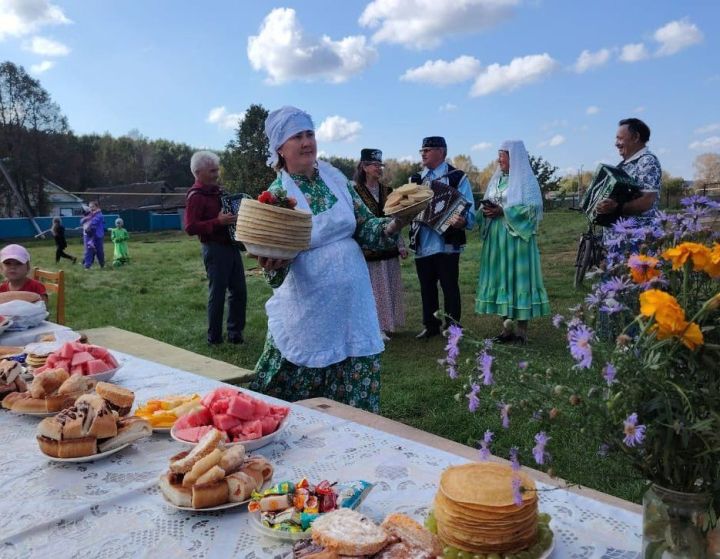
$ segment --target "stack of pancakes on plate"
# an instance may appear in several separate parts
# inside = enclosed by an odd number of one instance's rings
[[[443,472],[435,501],[434,513],[437,522],[438,536],[445,544],[476,554],[483,553],[513,554],[527,549],[536,542],[538,534],[538,499],[534,481],[522,471],[513,471],[510,466],[492,462],[479,462],[450,467]],[[513,476],[520,476],[522,504],[516,505],[513,497],[512,482]]]
[[[275,256],[274,251],[270,250],[265,254],[260,254],[256,247],[265,247],[282,251],[297,253],[310,247],[312,224],[312,214],[302,210],[283,208],[258,202],[254,200],[243,200],[238,212],[236,224],[236,238],[247,245],[254,245],[253,250],[248,251],[258,256]]]

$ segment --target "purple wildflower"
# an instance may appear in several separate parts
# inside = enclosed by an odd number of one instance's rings
[[[545,447],[547,443],[551,438],[544,431],[540,431],[542,432],[537,433],[534,438],[536,443],[532,450],[533,456],[537,464],[541,465],[544,464],[546,452],[545,451]]]
[[[521,488],[521,480],[519,476],[513,476],[511,483],[514,503],[518,506],[520,506],[523,504]]]
[[[602,443],[599,447],[597,453],[597,455],[603,458],[607,457],[609,453],[610,447],[607,443]]]
[[[525,370],[527,369],[529,365],[528,361],[523,361],[525,360],[518,362],[518,368],[521,370]]]
[[[633,447],[637,444],[642,444],[643,440],[644,440],[646,427],[643,425],[637,425],[638,418],[636,413],[632,413],[624,422],[624,430],[625,436],[623,441],[628,447]]]
[[[447,373],[451,379],[457,379],[458,373],[456,366],[457,364],[457,359],[460,353],[458,344],[463,334],[462,328],[453,324],[448,328],[448,342],[445,348],[447,352],[446,362],[447,366]]]
[[[613,298],[607,298],[602,304],[599,309],[602,313],[611,314],[621,312],[627,309],[628,307]]]
[[[521,467],[518,456],[519,451],[517,447],[510,447],[510,457],[511,467],[513,471],[519,471]]]
[[[592,361],[592,348],[590,343],[594,336],[594,332],[584,324],[580,324],[575,328],[569,331],[567,336],[570,350],[572,356],[576,362],[575,368],[586,369],[590,368]]]
[[[509,419],[510,404],[505,404],[501,402],[499,405],[501,415],[502,425],[503,428],[508,429],[510,424]]]
[[[483,346],[485,351],[487,351],[491,350],[493,346],[493,342],[492,339],[487,338],[483,340]]]
[[[552,323],[555,328],[559,328],[560,326],[564,321],[564,317],[559,314],[555,314],[552,319]]]
[[[607,383],[608,386],[611,386],[615,381],[616,373],[616,369],[613,364],[608,362],[605,366],[602,371],[603,373],[603,377]]]
[[[469,411],[473,413],[477,411],[478,407],[479,407],[480,401],[477,395],[481,387],[476,383],[472,383],[471,390],[467,397],[469,401],[468,406]]]
[[[484,434],[483,440],[480,441],[480,445],[481,447],[479,452],[481,461],[487,461],[491,454],[489,447],[495,434],[488,429]]]
[[[599,287],[600,292],[609,296],[614,296],[619,293],[623,292],[632,286],[632,284],[628,278],[624,277],[614,277],[601,283]]]
[[[638,224],[636,219],[631,217],[632,218],[620,218],[613,224],[611,228],[613,233],[617,234],[619,236],[633,236]]]
[[[483,384],[487,386],[493,384],[492,365],[494,358],[485,351],[482,351],[478,356],[476,361],[477,365],[478,371],[483,377]]]

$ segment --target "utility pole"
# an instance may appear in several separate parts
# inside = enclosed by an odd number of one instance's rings
[[[44,233],[36,221],[34,216],[30,208],[23,197],[21,196],[20,192],[12,178],[9,172],[4,164],[3,159],[0,159],[0,171],[3,175],[10,188],[14,194],[25,214],[27,215],[38,234],[42,235]]]

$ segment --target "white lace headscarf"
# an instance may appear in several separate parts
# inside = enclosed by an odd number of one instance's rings
[[[265,124],[265,132],[269,141],[270,153],[267,164],[272,167],[278,162],[278,149],[291,137],[300,132],[310,130],[314,130],[314,125],[311,116],[302,110],[292,106],[282,106],[284,107],[270,113],[266,119]]]
[[[530,164],[529,155],[522,141],[518,140],[509,140],[503,142],[498,149],[509,153],[509,171],[507,193],[507,206],[524,205],[534,206],[536,210],[536,220],[541,221],[543,212],[543,201],[539,184]],[[497,184],[502,173],[499,165],[490,181],[491,185]]]

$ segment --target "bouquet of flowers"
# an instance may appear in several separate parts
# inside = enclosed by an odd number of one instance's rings
[[[274,189],[274,193],[268,190],[263,191],[258,197],[257,200],[261,203],[272,205],[289,209],[294,209],[297,204],[297,200],[293,197],[289,197],[284,189]]]
[[[527,413],[539,426],[534,438],[511,448],[510,459],[517,468],[521,456],[531,454],[536,465],[549,468],[553,423],[582,416],[582,429],[602,443],[598,454],[623,453],[642,477],[663,490],[701,495],[703,513],[689,515],[685,523],[673,521],[673,507],[655,506],[659,518],[669,520],[670,529],[646,519],[645,546],[648,558],[688,548],[692,557],[706,557],[702,534],[715,524],[720,507],[720,246],[716,234],[703,226],[704,218],[720,214],[720,204],[706,198],[692,197],[683,200],[684,210],[671,216],[660,212],[651,220],[620,220],[605,239],[608,256],[603,277],[583,303],[572,309],[569,316],[555,315],[552,324],[565,330],[569,350],[582,388],[554,385],[548,375],[529,374],[531,364],[523,363],[513,375],[494,374],[493,365],[498,353],[491,342],[472,340],[458,327],[451,328],[443,362],[451,378],[465,378],[469,411],[477,411],[482,390],[487,388],[497,397],[503,428],[510,428],[510,418]],[[474,346],[474,369],[463,374],[460,354],[462,345]],[[479,443],[481,458],[489,455],[494,434],[488,429]],[[687,534],[689,524],[697,528],[697,539]],[[519,500],[522,488],[515,488]]]

